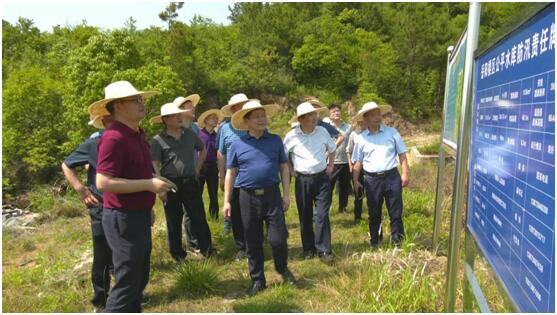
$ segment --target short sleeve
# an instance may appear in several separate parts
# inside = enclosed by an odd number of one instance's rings
[[[229,169],[233,168],[237,168],[239,167],[237,149],[238,145],[236,144],[240,143],[240,141],[236,141],[230,146],[229,153],[227,156],[226,163],[226,168]]]
[[[360,145],[358,141],[354,141],[354,148],[353,150],[351,160],[352,158],[352,162],[358,162],[356,161],[362,162],[363,160],[363,148],[361,144]]]
[[[80,144],[78,148],[69,155],[64,161],[65,165],[72,169],[76,167],[83,166],[89,163],[89,153],[91,149],[91,145],[93,144],[94,140],[92,139],[88,139],[81,144]]]
[[[151,142],[150,150],[151,154],[151,157],[153,161],[162,161],[163,151],[159,141],[157,141],[159,136],[155,136]]]
[[[226,151],[225,142],[226,136],[225,134],[227,129],[228,123],[220,128],[219,129],[219,133],[217,150],[223,155],[226,155]]]
[[[98,156],[97,173],[105,174],[110,176],[119,177],[123,170],[127,166],[123,164],[125,164],[126,148],[122,146],[120,142],[117,138],[113,137],[109,137],[109,134],[105,133],[99,142],[98,149]]]
[[[194,134],[194,146],[197,151],[202,151],[205,147],[199,136],[196,134]]]
[[[407,149],[403,140],[399,133],[395,128],[394,130],[394,135],[393,135],[395,143],[396,150],[397,154],[402,154],[407,152]]]
[[[295,130],[291,130],[293,131],[288,132],[285,137],[283,141],[283,145],[286,156],[287,155],[292,151],[294,142],[293,132],[295,132]]]
[[[285,150],[284,145],[282,141],[279,136],[276,137],[277,141],[277,145],[279,148],[279,164],[285,163],[289,162],[288,161]]]

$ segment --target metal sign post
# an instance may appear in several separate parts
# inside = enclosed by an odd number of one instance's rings
[[[434,217],[433,228],[433,247],[434,251],[437,251],[440,227],[441,223],[441,205],[443,198],[443,184],[445,163],[445,159],[443,139],[443,131],[440,135],[439,159],[438,163],[437,182],[435,201]],[[447,71],[445,87],[444,108],[444,113],[447,105],[447,99],[449,75],[449,63],[450,59],[454,46],[449,46],[447,49]],[[443,114],[442,123],[443,127],[445,123],[445,119]]]
[[[455,180],[453,186],[453,200],[452,204],[448,259],[447,265],[445,299],[445,311],[450,312],[454,312],[456,301],[456,291],[460,245],[462,226],[462,209],[465,204],[465,183],[467,172],[470,135],[471,115],[470,111],[471,103],[472,76],[474,61],[474,52],[478,43],[479,26],[481,6],[477,1],[470,4],[467,31],[467,42],[465,60],[463,87],[463,92],[461,106],[461,111],[457,149]]]

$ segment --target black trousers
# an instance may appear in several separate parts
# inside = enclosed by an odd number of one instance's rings
[[[304,251],[316,251],[320,253],[331,253],[331,231],[329,217],[329,210],[331,203],[331,188],[329,178],[324,171],[320,173],[312,176],[307,176],[300,174],[296,177],[295,186],[295,194],[300,223],[302,243]],[[315,234],[312,226],[315,222]]]
[[[109,245],[112,252],[112,258],[115,276],[115,283],[108,298],[105,311],[108,312],[141,312],[141,301],[144,290],[149,280],[150,266],[150,258],[152,246],[151,233],[151,210],[133,210],[111,209],[105,208],[103,211],[102,225]]]
[[[354,190],[354,215],[355,219],[361,219],[362,215],[363,198],[365,193],[365,189],[363,171],[361,171],[360,174],[359,178],[359,182],[362,186],[362,191],[358,191]]]
[[[268,229],[268,240],[271,246],[273,255],[275,268],[279,273],[283,273],[287,267],[288,250],[287,249],[287,231],[284,212],[281,195],[278,186],[266,189],[263,195],[257,195],[251,190],[240,189],[239,198],[245,235],[250,276],[252,280],[266,284],[264,273],[263,230],[264,221]]]
[[[201,197],[201,189],[199,184],[193,176],[192,178],[171,179],[176,185],[178,189],[176,193],[169,191],[167,194],[167,200],[164,204],[165,215],[167,226],[167,235],[170,253],[174,259],[181,259],[185,258],[187,254],[182,245],[182,219],[184,215],[184,208],[190,221],[189,230],[197,240],[199,245],[199,249],[204,253],[208,253],[212,248],[211,234],[207,222]]]
[[[206,182],[207,184],[207,189],[209,196],[210,203],[209,206],[209,212],[210,216],[217,220],[219,212],[218,195],[218,169],[216,163],[205,163],[200,173],[199,180],[202,193]]]
[[[243,222],[242,218],[242,214],[239,195],[240,195],[240,188],[233,188],[231,199],[231,220],[233,237],[235,242],[236,247],[238,251],[246,251],[246,238],[245,238]]]
[[[381,213],[384,200],[387,207],[390,220],[391,236],[392,243],[400,243],[404,237],[404,231],[402,217],[403,203],[401,178],[399,173],[396,169],[383,177],[373,177],[368,175],[364,175],[365,189],[369,214],[369,221],[370,243],[374,245],[378,244],[380,240],[381,226]]]
[[[94,293],[91,303],[95,306],[104,308],[106,306],[106,302],[110,287],[110,275],[113,270],[112,257],[112,252],[106,239],[102,225],[102,217],[103,211],[101,202],[96,206],[90,207],[89,210],[91,221],[93,248],[93,259],[91,276]]]
[[[334,167],[332,175],[330,179],[331,185],[331,196],[338,180],[337,190],[339,195],[339,209],[346,209],[348,202],[348,197],[350,193],[351,189],[351,178],[350,173],[349,166],[346,162],[346,164],[334,164]]]

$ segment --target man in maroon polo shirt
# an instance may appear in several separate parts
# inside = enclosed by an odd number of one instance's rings
[[[144,132],[139,126],[140,120],[145,116],[144,99],[157,93],[137,91],[128,81],[117,81],[105,87],[105,99],[92,104],[89,110],[94,113],[109,112],[114,116],[114,122],[103,134],[98,146],[97,185],[103,193],[103,216],[102,223],[108,243],[111,249],[115,275],[115,284],[108,298],[105,312],[141,312],[141,299],[149,278],[151,246],[151,228],[154,218],[152,211],[156,193],[166,192],[175,187],[172,183],[163,178],[154,178],[150,151]]]

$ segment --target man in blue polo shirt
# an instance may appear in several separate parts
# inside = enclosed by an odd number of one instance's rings
[[[239,189],[239,200],[246,241],[250,276],[252,283],[247,293],[252,296],[266,287],[266,282],[264,274],[263,233],[263,220],[268,228],[268,237],[273,253],[275,268],[286,283],[295,284],[294,277],[287,267],[288,250],[287,245],[287,232],[284,212],[289,208],[289,168],[281,138],[277,135],[271,134],[266,130],[268,117],[273,115],[281,108],[277,105],[261,105],[259,100],[253,100],[246,103],[241,110],[232,116],[232,125],[239,130],[250,130],[247,134],[231,145],[228,156],[225,184],[225,204],[223,208],[224,217],[230,216],[231,212],[230,200],[233,186]],[[282,199],[279,187],[279,169],[282,178],[283,192]],[[237,181],[233,180],[237,174]]]
[[[364,174],[364,182],[369,214],[369,223],[370,243],[373,249],[379,247],[381,228],[381,212],[383,203],[385,200],[390,219],[391,241],[396,246],[400,245],[404,237],[404,231],[402,217],[403,204],[402,195],[402,188],[409,184],[409,168],[406,153],[407,149],[400,135],[396,129],[382,124],[382,115],[390,111],[391,107],[387,105],[379,106],[373,102],[365,103],[355,119],[364,118],[369,128],[361,132],[355,144],[352,158],[354,162],[353,179],[356,191],[362,188],[358,180],[362,167]],[[402,167],[402,175],[397,168],[397,156]]]

